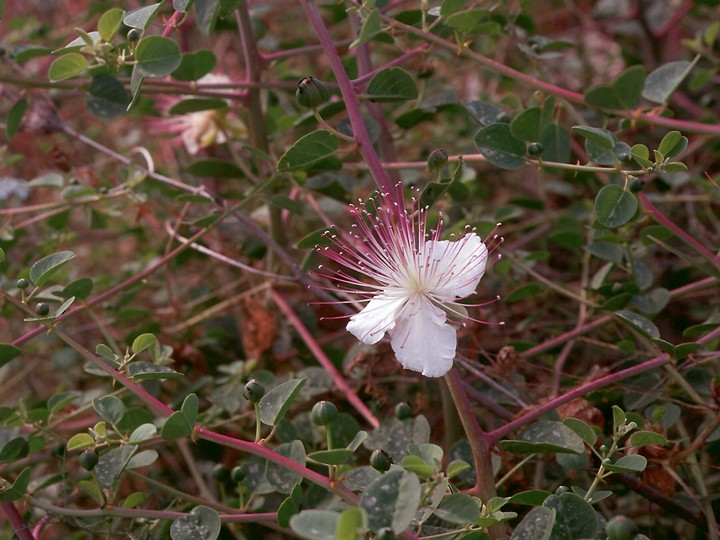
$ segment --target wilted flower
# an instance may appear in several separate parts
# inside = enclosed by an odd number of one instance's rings
[[[351,234],[334,231],[326,233],[332,245],[316,249],[344,269],[319,268],[319,274],[334,281],[344,292],[360,296],[367,304],[360,312],[351,316],[346,329],[364,343],[373,344],[379,341],[388,333],[397,358],[404,367],[431,377],[442,376],[453,366],[457,342],[456,324],[463,324],[469,319],[466,306],[457,301],[473,294],[485,271],[489,254],[495,250],[502,240],[495,234],[488,244],[482,242],[474,228],[466,227],[462,234],[449,240],[441,240],[442,220],[434,230],[427,231],[427,208],[422,208],[414,196],[410,211],[389,202],[388,195],[382,195],[358,206],[350,205],[356,220]]]
[[[228,133],[243,139],[247,136],[247,128],[241,120],[230,112],[228,108],[215,108],[183,114],[172,114],[170,109],[189,96],[180,97],[160,96],[158,99],[164,116],[160,118],[151,118],[151,129],[154,133],[161,134],[177,135],[190,155],[198,154],[199,150],[216,144],[222,144],[226,142]],[[232,82],[226,75],[209,74],[199,80],[197,84],[224,84]]]

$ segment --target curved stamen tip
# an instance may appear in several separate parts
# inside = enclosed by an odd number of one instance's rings
[[[500,321],[498,324],[502,326],[503,325],[505,325],[505,321]]]
[[[496,227],[501,227],[502,225],[501,221],[500,223],[499,221],[497,224],[496,222]]]

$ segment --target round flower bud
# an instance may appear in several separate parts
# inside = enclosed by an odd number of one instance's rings
[[[495,122],[500,123],[510,123],[511,119],[511,118],[505,111],[498,113],[495,119]]]
[[[88,471],[92,471],[98,463],[99,459],[98,455],[95,451],[90,449],[86,449],[80,454],[79,458],[79,462],[82,468]]]
[[[329,99],[330,93],[324,83],[310,76],[302,78],[298,81],[296,93],[296,99],[301,106],[309,108],[315,108]]]
[[[392,464],[392,459],[385,451],[380,449],[375,449],[372,453],[370,457],[370,465],[376,470],[383,473],[389,470]]]
[[[35,310],[37,315],[41,317],[47,316],[49,313],[50,309],[47,303],[38,303]]]
[[[16,284],[17,288],[23,290],[28,288],[29,286],[29,282],[28,280],[24,278],[19,278],[21,279],[18,279]]]
[[[612,518],[606,525],[605,530],[608,540],[632,540],[635,536],[637,527],[634,521],[624,516],[620,515]]]
[[[442,148],[437,148],[431,152],[428,158],[427,163],[429,170],[437,170],[442,168],[448,161],[448,155],[446,151]]]
[[[562,485],[556,489],[555,494],[558,495],[569,492],[570,490],[571,489],[566,486]]]
[[[633,161],[633,159],[631,155],[625,152],[618,154],[618,158],[621,163],[627,164]]]
[[[232,480],[234,483],[238,483],[242,482],[245,477],[245,473],[244,469],[240,466],[235,466],[231,471],[230,476]]]
[[[331,402],[322,400],[314,405],[311,412],[312,422],[319,426],[327,426],[332,424],[336,421],[338,414],[336,406]]]
[[[396,405],[394,415],[395,413],[395,418],[399,420],[403,420],[412,417],[412,410],[409,404],[405,402],[401,402]]]
[[[224,482],[230,479],[230,469],[222,463],[218,463],[213,467],[211,475],[213,479],[218,482]]]
[[[127,36],[127,40],[131,42],[134,42],[139,40],[141,36],[140,30],[133,28],[128,31]]]
[[[247,382],[243,391],[243,396],[249,401],[254,404],[259,402],[266,392],[264,386],[255,379],[251,379],[251,380]]]
[[[529,155],[534,156],[538,156],[542,154],[544,150],[544,148],[542,144],[538,142],[533,142],[528,145],[527,151]]]

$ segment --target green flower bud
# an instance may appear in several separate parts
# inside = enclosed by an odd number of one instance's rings
[[[127,40],[130,42],[134,42],[139,40],[141,36],[140,30],[133,28],[128,31],[127,36]]]
[[[617,155],[620,162],[626,164],[630,163],[634,160],[633,159],[631,155],[625,152],[623,152]]]
[[[634,537],[637,530],[637,527],[634,521],[624,516],[620,515],[612,518],[606,525],[605,530],[608,540],[632,540]]]
[[[544,148],[542,144],[538,142],[533,142],[528,145],[527,151],[529,155],[534,156],[538,156],[542,154],[544,150]]]
[[[47,303],[38,303],[36,306],[35,310],[37,315],[41,317],[47,316],[49,313],[50,309]]]
[[[251,379],[251,380],[247,382],[243,391],[243,396],[249,401],[254,404],[259,402],[266,392],[264,386],[255,379]]]
[[[296,93],[296,99],[301,106],[309,108],[315,108],[328,100],[330,96],[330,92],[323,82],[313,78],[311,75],[298,81]]]
[[[245,470],[240,466],[235,466],[231,471],[230,476],[232,481],[237,484],[242,482],[245,477]]]
[[[336,421],[338,414],[337,407],[331,402],[322,400],[314,405],[311,412],[312,422],[319,426],[327,426],[332,424]]]
[[[385,451],[380,449],[375,449],[372,453],[370,457],[370,465],[376,470],[383,473],[389,470],[392,464],[392,459]]]
[[[511,119],[511,118],[505,111],[498,113],[498,114],[495,119],[495,122],[500,123],[510,123]]]
[[[564,493],[566,493],[570,491],[570,488],[566,486],[562,485],[558,487],[555,492],[556,495],[560,495]]]
[[[396,419],[401,420],[407,419],[412,417],[412,409],[409,404],[405,402],[401,402],[396,405],[394,414]]]
[[[218,482],[225,482],[230,479],[231,475],[230,474],[230,469],[222,463],[217,463],[213,468],[211,475],[213,479]]]
[[[99,459],[98,454],[94,450],[90,449],[86,449],[80,454],[79,458],[79,462],[82,468],[88,471],[92,471],[98,463]]]
[[[16,284],[17,288],[23,290],[28,288],[29,286],[29,282],[28,280],[24,278],[19,278],[21,279],[18,279]]]
[[[437,148],[431,152],[428,158],[427,163],[429,170],[437,170],[442,168],[448,161],[448,155],[446,151],[441,148]]]

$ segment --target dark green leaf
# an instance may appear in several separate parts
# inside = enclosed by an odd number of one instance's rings
[[[385,527],[390,527],[397,534],[405,530],[410,524],[414,518],[420,502],[421,491],[420,482],[415,474],[401,470],[391,470],[381,476],[370,484],[361,496],[360,505],[367,512],[369,527],[376,532]]]
[[[0,343],[0,367],[5,365],[22,354],[21,350],[14,346],[10,344],[4,343]]]
[[[32,265],[29,275],[30,281],[38,287],[43,285],[63,266],[75,257],[74,253],[70,251],[61,251],[44,257]]]
[[[125,407],[120,399],[115,396],[108,395],[93,399],[93,407],[100,417],[107,422],[114,425],[121,421],[126,411]]]
[[[203,49],[192,52],[183,53],[181,62],[177,69],[172,72],[172,77],[177,80],[186,81],[196,81],[208,74],[214,69],[217,61],[216,57],[212,51]]]
[[[612,84],[612,88],[618,100],[624,109],[630,109],[634,107],[639,99],[642,93],[647,72],[644,67],[635,65],[622,72]]]
[[[548,124],[542,128],[538,142],[543,146],[542,158],[547,161],[566,163],[569,161],[571,153],[570,150],[570,138],[566,128],[558,124]]]
[[[410,100],[417,98],[418,94],[417,87],[413,79],[408,72],[400,68],[393,67],[385,69],[373,76],[367,88],[366,95],[370,100],[377,102],[393,102]]]
[[[614,228],[619,227],[629,222],[634,216],[637,210],[638,206],[637,198],[631,193],[625,190],[620,186],[612,184],[602,188],[595,199],[595,209],[598,221],[603,225],[610,228]]]
[[[592,506],[581,497],[573,493],[567,492],[558,496],[554,494],[545,500],[543,507],[555,509],[555,521],[550,540],[574,540],[595,538],[599,529],[598,517]]]
[[[271,426],[276,426],[285,415],[292,403],[299,393],[306,380],[307,379],[293,379],[282,384],[270,390],[259,402],[259,416],[261,421],[265,424]]]
[[[339,141],[336,136],[324,130],[317,130],[304,136],[291,146],[279,160],[277,168],[279,172],[286,172],[308,168],[321,162],[326,159],[334,156],[339,146]]]
[[[582,420],[570,417],[564,419],[562,422],[580,436],[587,445],[593,447],[597,439],[597,435],[591,426]]]
[[[667,439],[659,433],[647,431],[639,431],[632,434],[630,440],[631,446],[635,447],[649,445],[664,445],[668,443]]]
[[[378,9],[373,7],[364,19],[357,38],[351,43],[350,48],[357,47],[369,41],[382,31],[380,15]]]
[[[478,505],[478,501],[471,496],[459,493],[455,493],[445,497],[435,511],[436,516],[448,522],[461,526],[466,526],[474,523],[480,516],[480,509]]]
[[[542,114],[540,107],[534,107],[525,110],[514,118],[510,125],[511,134],[518,138],[529,142],[538,141],[540,137]]]
[[[64,298],[75,297],[83,300],[87,299],[92,291],[94,284],[92,279],[88,278],[80,278],[73,281],[62,290],[61,295]]]
[[[528,505],[537,506],[542,505],[545,500],[552,494],[548,491],[542,490],[528,490],[516,494],[511,497],[508,502],[512,504]]]
[[[336,540],[336,532],[339,519],[339,514],[335,512],[326,510],[304,510],[298,514],[293,515],[290,520],[290,526],[294,532],[304,539],[309,540]]]
[[[135,49],[136,67],[139,76],[146,77],[162,77],[170,74],[180,66],[182,59],[179,45],[172,39],[156,35],[145,37],[139,41]]]
[[[160,8],[162,3],[159,2],[127,12],[123,18],[123,22],[127,27],[143,30],[152,22]]]
[[[105,119],[113,118],[121,115],[125,113],[131,101],[131,97],[122,83],[114,77],[104,74],[100,74],[93,78],[88,88],[89,95],[87,101],[88,110],[95,116]]]
[[[631,472],[641,472],[647,467],[647,458],[638,454],[633,454],[631,455],[627,455],[620,458],[612,465],[605,465],[605,468],[610,471],[618,473]]]
[[[220,0],[195,0],[194,4],[195,6],[196,22],[201,32],[206,36],[209,36],[214,27],[218,15],[220,4]]]
[[[321,450],[310,453],[307,457],[312,460],[327,465],[340,465],[346,462],[354,453],[352,450],[343,448],[330,450]]]
[[[131,446],[123,446],[112,449],[101,455],[99,460],[93,471],[98,482],[103,488],[110,488],[119,477],[138,448],[137,446]]]
[[[5,124],[6,122],[6,135],[8,139],[12,138],[20,126],[24,115],[27,109],[28,103],[24,97],[15,102],[7,114]]]
[[[615,143],[615,139],[611,133],[605,129],[582,125],[580,125],[571,127],[572,132],[585,138],[591,140],[600,146],[606,149],[612,149]]]
[[[510,540],[549,540],[555,523],[556,512],[554,508],[548,508],[543,506],[541,507],[533,508],[523,519],[520,523],[514,530]]]
[[[690,72],[698,59],[691,62],[683,61],[672,62],[659,67],[649,74],[645,80],[642,96],[646,99],[655,103],[661,104],[665,104],[673,93]]]
[[[523,300],[529,298],[535,297],[542,291],[544,287],[537,283],[529,283],[514,290],[504,297],[504,302],[511,303]]]
[[[660,336],[659,331],[655,325],[648,319],[632,312],[624,310],[616,312],[614,315],[631,328],[650,338],[659,338]]]
[[[585,447],[583,439],[571,429],[562,423],[553,421],[543,420],[529,426],[520,436],[517,440],[506,440],[501,442],[502,447],[509,452],[520,454],[535,453],[574,453],[579,454],[584,452]]]
[[[187,171],[191,174],[198,176],[220,178],[242,178],[246,176],[243,170],[232,162],[215,159],[204,159],[193,162],[187,167]]]
[[[170,536],[172,540],[214,540],[218,538],[220,534],[222,524],[218,512],[211,508],[200,505],[195,507],[186,515],[179,518],[174,521],[170,529]],[[195,0],[196,4],[200,0]]]
[[[611,86],[606,84],[600,84],[590,88],[585,92],[584,97],[585,102],[589,105],[603,109],[622,109],[623,105]]]
[[[8,503],[22,498],[25,496],[30,479],[30,474],[31,468],[27,466],[16,478],[12,485],[0,491],[0,503]]]
[[[183,374],[167,366],[155,364],[144,361],[136,361],[129,364],[127,370],[129,376],[135,381],[154,380],[162,380],[178,378],[183,376]]]
[[[11,463],[27,456],[29,452],[29,445],[26,439],[22,437],[18,437],[7,442],[0,450],[0,463]]]
[[[293,491],[294,487],[300,484],[302,477],[297,473],[285,467],[272,462],[268,462],[266,472],[267,480],[278,493],[289,494]],[[295,440],[290,443],[281,444],[274,450],[279,454],[304,467],[306,462],[305,450],[302,441]]]
[[[526,151],[524,142],[513,135],[508,124],[504,123],[494,123],[483,128],[476,133],[474,140],[476,146],[478,150],[488,161],[501,168],[512,170],[522,168],[526,163],[524,156]]]

